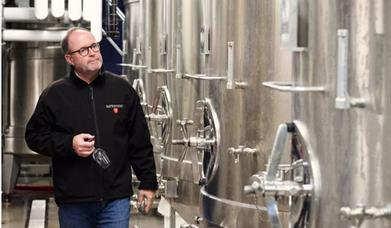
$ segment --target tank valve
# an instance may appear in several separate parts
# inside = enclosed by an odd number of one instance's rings
[[[310,195],[314,187],[310,184],[301,184],[294,181],[290,181],[288,180],[284,181],[278,180],[266,181],[264,175],[265,174],[256,174],[251,177],[251,185],[244,186],[244,193],[249,194],[259,192],[266,196],[293,196],[306,195]]]
[[[342,207],[340,210],[340,215],[342,220],[346,220],[350,221],[353,225],[354,227],[359,228],[365,219],[374,219],[386,217],[391,217],[391,204],[388,204],[386,207],[382,208],[371,207],[367,207],[363,205],[356,206],[355,208],[346,207]]]
[[[258,152],[258,150],[254,148],[249,148],[242,145],[240,145],[236,148],[232,147],[228,148],[228,152],[229,154],[234,156],[234,162],[237,163],[238,163],[240,159],[240,155],[244,154],[248,154],[250,155],[254,154]]]

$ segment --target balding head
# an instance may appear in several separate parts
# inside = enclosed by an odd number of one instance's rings
[[[61,43],[62,49],[64,54],[68,53],[69,49],[69,38],[73,32],[78,31],[83,31],[88,32],[90,31],[85,28],[81,27],[73,27],[69,29],[68,30],[65,36],[62,40]]]

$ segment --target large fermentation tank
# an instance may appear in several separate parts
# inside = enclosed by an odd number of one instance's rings
[[[312,189],[310,193],[311,201],[308,216],[298,227],[327,228],[368,227],[390,227],[391,206],[390,181],[391,172],[389,168],[391,156],[388,150],[390,146],[391,122],[388,113],[390,109],[390,72],[391,34],[390,15],[386,13],[391,7],[390,1],[298,1],[307,5],[305,9],[308,16],[303,22],[308,24],[308,31],[298,31],[299,42],[305,40],[304,49],[294,54],[294,76],[290,88],[284,88],[285,91],[293,92],[293,115],[296,134],[301,135],[292,145],[300,141],[301,148],[307,148],[307,166],[312,168]],[[299,86],[302,92],[294,92]]]
[[[140,60],[141,50],[141,36],[140,31],[141,33],[140,25],[141,27],[143,19],[141,16],[141,11],[140,9],[141,5],[140,0],[124,0],[125,14],[125,31],[123,31],[126,39],[126,49],[127,51],[124,58],[125,63],[130,64],[140,64],[141,58]],[[128,81],[132,82],[139,77],[139,70],[134,68],[128,67],[124,67],[123,73],[127,76]]]
[[[151,133],[151,139],[154,149],[154,154],[160,186],[163,187],[161,175],[161,155],[172,149],[170,141],[172,125],[172,114],[175,104],[171,94],[176,81],[170,80],[175,78],[174,70],[175,56],[175,26],[174,22],[175,16],[173,13],[174,1],[167,0],[155,1],[147,0],[145,1],[126,1],[126,19],[128,24],[126,33],[128,46],[132,48],[132,55],[129,55],[127,59],[128,63],[124,65],[129,67],[130,75],[135,76],[131,80],[141,99],[141,101]],[[135,15],[141,15],[141,17],[135,17]]]
[[[295,71],[295,82],[310,85],[320,85],[325,87],[325,93],[298,94],[294,96],[295,107],[294,118],[301,121],[309,132],[308,143],[313,145],[314,151],[322,162],[319,167],[321,188],[318,194],[320,208],[313,208],[318,212],[311,227],[321,228],[326,227],[349,227],[353,224],[357,227],[391,227],[390,213],[391,186],[388,180],[391,176],[391,171],[388,167],[391,161],[391,156],[389,152],[391,128],[389,113],[390,109],[390,70],[391,36],[390,15],[386,13],[391,9],[391,3],[387,1],[364,1],[327,1],[309,2],[309,14],[308,53],[295,56],[296,64],[303,60]]]
[[[169,201],[172,207],[189,223],[193,223],[195,217],[199,217],[200,213],[199,194],[199,182],[200,176],[193,169],[200,169],[200,159],[197,148],[193,145],[188,144],[190,137],[196,137],[199,124],[199,117],[196,110],[197,102],[202,99],[202,81],[192,77],[197,77],[204,74],[205,55],[201,50],[201,44],[200,35],[203,25],[203,17],[205,13],[202,8],[202,1],[171,1],[171,14],[173,17],[169,26],[171,29],[171,34],[176,36],[169,44],[170,49],[173,50],[171,62],[168,66],[174,68],[176,72],[168,78],[168,87],[170,91],[173,103],[171,139],[172,145],[170,150],[166,150],[162,157],[163,178],[166,183],[166,197]]]
[[[157,14],[158,5],[158,1],[144,0],[146,1],[136,1],[132,0],[124,2],[126,9],[126,30],[125,32],[127,45],[129,50],[126,60],[125,66],[127,72],[127,76],[140,96],[144,112],[150,129],[152,142],[154,147],[155,164],[157,169],[158,175],[160,175],[160,146],[157,140],[155,125],[156,125],[156,121],[151,118],[151,114],[154,100],[158,91],[159,86],[163,83],[152,71],[159,63],[158,61],[159,57],[158,41],[159,33],[158,21],[163,20],[162,15]]]
[[[210,1],[209,7],[212,20],[210,25],[211,33],[210,55],[207,67],[207,75],[217,79],[208,81],[208,88],[206,94],[214,108],[220,124],[220,138],[217,164],[208,163],[217,168],[217,172],[211,176],[206,185],[201,189],[202,207],[202,215],[207,226],[216,227],[271,227],[267,214],[265,203],[262,197],[248,196],[244,194],[243,188],[248,182],[249,177],[256,171],[265,169],[265,165],[273,143],[275,130],[280,122],[285,122],[291,120],[291,103],[289,95],[272,92],[261,85],[263,81],[289,80],[291,71],[291,53],[280,49],[279,42],[278,4],[274,1],[260,1]],[[287,201],[280,201],[280,212],[285,221],[288,217],[287,210]],[[226,77],[226,80],[218,80],[218,77]]]
[[[203,73],[203,53],[200,53],[200,36],[203,12],[201,1],[146,0],[139,3],[142,20],[137,38],[128,37],[127,40],[137,44],[129,44],[135,47],[131,67],[139,69],[138,77],[133,84],[142,99],[142,103],[148,120],[155,152],[155,160],[160,174],[161,169],[162,180],[166,187],[164,195],[169,201],[171,206],[184,218],[192,224],[194,216],[199,214],[199,184],[194,182],[192,167],[194,167],[189,155],[197,153],[196,148],[188,148],[183,142],[183,135],[178,121],[183,123],[191,137],[197,134],[197,128],[188,124],[192,121],[197,123],[198,117],[194,115],[197,101],[201,99],[201,82],[187,77]],[[130,15],[136,1],[126,1],[127,17]],[[195,166],[200,166],[199,158],[196,158]],[[171,141],[175,141],[177,145],[172,145]]]
[[[3,71],[3,97],[7,107],[3,111],[3,115],[7,116],[3,125],[5,129],[3,133],[4,135],[3,158],[3,191],[7,194],[11,193],[15,184],[20,164],[22,157],[29,157],[34,156],[38,160],[40,156],[28,149],[24,139],[25,126],[33,111],[40,94],[47,85],[54,80],[64,76],[66,72],[66,65],[61,48],[58,43],[54,43],[42,42],[38,43],[30,42],[14,42],[8,44],[7,55],[2,57],[7,59],[6,72]]]

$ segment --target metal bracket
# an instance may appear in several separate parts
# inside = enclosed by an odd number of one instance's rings
[[[338,37],[338,60],[337,83],[337,96],[335,100],[335,107],[338,109],[349,109],[352,107],[358,107],[362,108],[365,107],[365,100],[360,98],[351,98],[348,92],[348,50],[349,46],[348,41],[348,29],[339,29],[337,33]]]
[[[227,78],[224,76],[208,76],[205,74],[184,74],[183,77],[184,78],[200,80],[224,80]]]
[[[234,43],[235,42],[231,41],[229,42],[228,43],[228,55],[227,78],[227,89],[233,89],[238,88],[242,89],[247,87],[248,85],[248,83],[247,82],[239,81],[235,81],[234,74]]]
[[[273,81],[265,81],[267,82],[262,82],[262,85],[269,88],[277,90],[283,92],[290,92],[294,93],[305,92],[324,92],[325,90],[325,88],[321,86],[299,86],[293,85],[295,84],[291,82]]]
[[[136,40],[136,48],[133,49],[132,59],[132,63],[131,64],[125,63],[120,63],[118,64],[119,66],[130,67],[133,69],[131,70],[141,69],[145,69],[149,67],[146,65],[144,65],[136,64],[138,57],[141,56],[142,52],[141,51],[141,42],[139,37],[137,37]]]

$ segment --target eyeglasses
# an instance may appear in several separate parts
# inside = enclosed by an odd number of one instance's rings
[[[89,53],[90,48],[93,52],[98,52],[100,50],[100,46],[99,43],[93,43],[93,44],[87,47],[83,47],[75,51],[69,53],[70,55],[75,53],[77,52],[83,57],[87,56]]]

